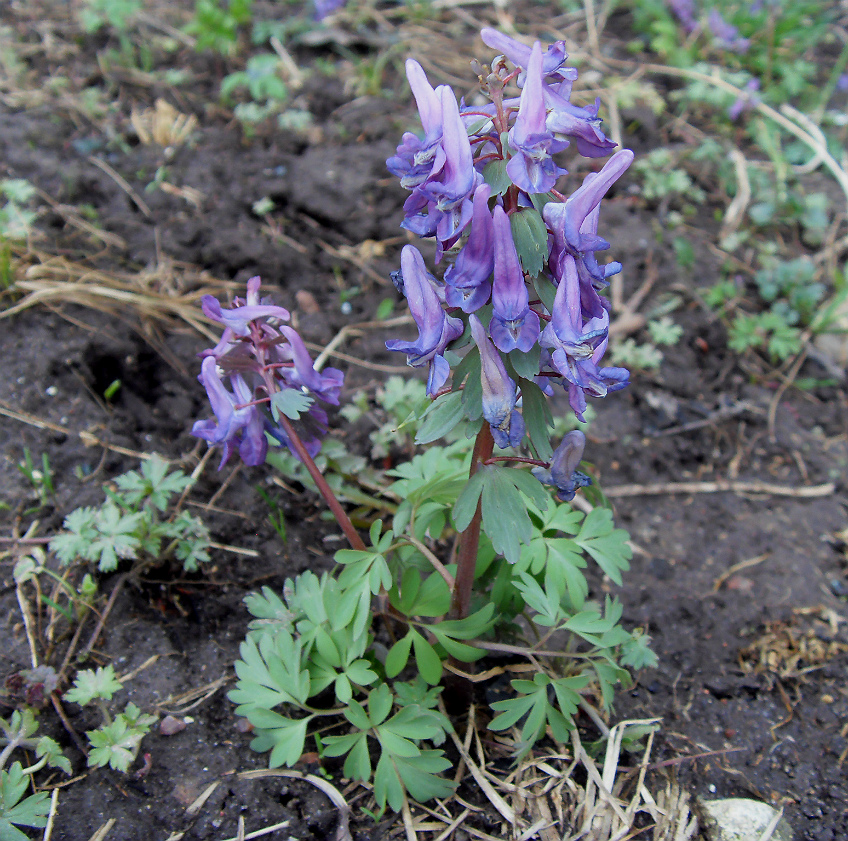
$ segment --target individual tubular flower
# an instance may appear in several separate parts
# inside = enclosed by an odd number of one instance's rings
[[[387,160],[387,168],[399,178],[403,187],[411,190],[425,181],[431,175],[438,172],[444,164],[444,152],[441,145],[442,131],[442,109],[440,95],[429,83],[419,63],[409,58],[406,63],[407,77],[418,108],[424,134],[423,140],[410,132],[404,133],[396,155]]]
[[[522,269],[512,236],[509,218],[501,206],[496,206],[493,215],[494,239],[494,274],[492,295],[493,313],[489,327],[489,333],[496,347],[507,354],[514,348],[526,353],[532,348],[538,338],[540,322],[537,314],[529,308],[529,296]]]
[[[566,255],[555,298],[551,321],[542,334],[539,344],[550,350],[550,363],[566,381],[570,404],[579,420],[583,421],[586,408],[585,394],[596,397],[602,397],[627,385],[629,373],[626,369],[609,367],[599,369],[598,364],[604,355],[608,342],[608,314],[604,309],[601,316],[590,318],[584,325],[580,300],[580,283],[575,259],[570,255]]]
[[[494,232],[492,218],[488,203],[491,193],[490,187],[484,183],[479,186],[474,194],[471,230],[467,240],[457,256],[455,263],[445,271],[445,299],[448,306],[461,308],[463,312],[472,313],[488,302],[491,291],[490,277],[494,266]]]
[[[481,37],[486,45],[502,54],[517,67],[527,69],[531,61],[532,48],[492,28],[481,29]],[[556,81],[571,80],[576,77],[576,71],[571,68],[563,68],[564,63],[568,56],[565,47],[565,42],[560,40],[548,47],[545,53],[541,55],[541,73],[544,78],[550,77]],[[525,84],[523,80],[519,78],[519,85]]]
[[[249,405],[253,398],[252,391],[240,374],[231,376],[232,394],[227,390],[222,381],[215,358],[208,355],[202,362],[199,379],[207,391],[215,418],[195,422],[192,429],[192,435],[207,441],[211,445],[223,445],[223,453],[219,469],[226,463],[237,447],[246,464],[254,466],[264,462],[267,448],[262,419],[256,405]]]
[[[257,319],[274,318],[284,321],[289,321],[290,314],[285,308],[261,302],[258,294],[261,281],[259,277],[252,277],[247,284],[247,296],[246,303],[239,305],[239,298],[233,303],[237,304],[231,309],[223,309],[218,300],[211,295],[202,296],[201,303],[202,309],[205,315],[229,328],[235,336],[247,336],[249,332],[249,323]]]
[[[435,167],[432,172],[413,192],[404,205],[405,217],[402,226],[421,237],[435,236],[437,240],[437,258],[441,256],[442,249],[454,244],[472,217],[472,203],[470,198],[482,178],[474,168],[471,147],[453,90],[446,86],[440,86],[437,90],[442,108],[442,127],[441,150],[445,160],[437,173]]]
[[[540,482],[557,488],[557,497],[562,501],[569,501],[573,499],[578,488],[587,486],[591,484],[591,478],[577,469],[581,461],[586,441],[584,433],[579,430],[573,430],[565,435],[561,443],[554,452],[549,467],[535,467],[530,471]]]
[[[472,335],[480,353],[483,416],[490,425],[495,444],[502,449],[510,446],[517,447],[523,438],[525,427],[522,415],[515,409],[516,401],[516,384],[509,376],[498,352],[486,335],[484,327],[475,314],[471,314],[469,320]]]
[[[449,365],[443,355],[448,344],[462,334],[463,326],[459,319],[446,315],[438,295],[430,279],[420,252],[412,246],[408,245],[403,248],[401,255],[401,267],[404,289],[410,311],[420,333],[416,342],[396,340],[386,342],[387,350],[407,353],[407,363],[414,368],[429,364],[427,393],[433,397],[446,381],[450,372]]]
[[[536,41],[530,56],[516,120],[508,136],[510,145],[517,152],[507,163],[506,172],[517,187],[529,194],[544,193],[553,188],[559,176],[568,172],[553,161],[551,155],[565,148],[567,143],[556,140],[553,134],[546,128],[546,108],[543,94],[541,45]]]
[[[282,344],[275,346],[282,359],[293,361],[293,367],[279,369],[279,373],[289,385],[298,387],[313,394],[329,404],[339,406],[339,396],[344,378],[343,372],[334,368],[328,368],[320,373],[315,371],[313,362],[302,339],[292,327],[280,326],[280,333],[288,340],[288,344]]]
[[[610,243],[597,235],[597,226],[601,201],[610,188],[629,166],[634,156],[632,150],[622,149],[615,153],[598,173],[590,173],[579,188],[563,203],[551,202],[546,204],[542,215],[553,235],[553,244],[550,260],[551,271],[555,277],[560,277],[564,270],[564,261],[567,256],[575,257],[581,284],[581,296],[583,308],[591,317],[599,316],[606,306],[596,291],[606,286],[608,277],[621,270],[620,264],[614,262],[600,268],[594,252],[609,248]]]

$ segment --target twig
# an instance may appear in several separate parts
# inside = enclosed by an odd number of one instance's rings
[[[467,767],[480,788],[494,807],[512,827],[517,826],[515,812],[495,790],[480,769],[474,762],[455,732],[451,728],[449,734],[457,749],[465,762]],[[447,715],[443,700],[439,698],[439,706],[441,713]]]
[[[735,564],[730,567],[723,573],[715,579],[713,586],[713,592],[715,593],[719,591],[723,583],[738,571],[757,565],[767,559],[771,555],[768,552],[756,557],[744,560]]]
[[[405,539],[421,552],[445,581],[452,592],[455,582],[453,577],[437,557],[421,542],[411,535],[407,535]]]
[[[736,195],[726,209],[720,232],[719,240],[723,241],[738,229],[751,198],[752,193],[747,171],[747,162],[740,149],[734,148],[730,150],[730,156],[734,163],[737,185]]]
[[[711,482],[675,482],[656,484],[629,484],[604,489],[605,496],[612,498],[618,498],[648,495],[708,493],[730,492],[742,494],[750,493],[801,498],[819,498],[828,496],[834,493],[836,484],[832,483],[794,488],[757,481],[740,481],[719,480]]]
[[[770,441],[775,442],[776,440],[775,428],[776,422],[776,414],[780,401],[785,393],[794,382],[807,356],[807,346],[805,345],[801,350],[771,401],[768,412],[768,418],[767,425]]]
[[[58,799],[59,789],[57,788],[52,790],[50,809],[42,838],[42,841],[50,841],[51,837],[58,805]]]
[[[122,176],[108,164],[100,159],[92,155],[88,157],[88,160],[115,181],[116,184],[122,189],[145,216],[151,218],[151,212],[148,206],[143,200]]]

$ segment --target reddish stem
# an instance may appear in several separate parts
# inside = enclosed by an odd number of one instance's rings
[[[478,500],[476,511],[469,525],[461,535],[457,557],[457,569],[451,603],[450,618],[460,620],[468,616],[470,605],[479,547],[482,514],[480,500]],[[476,438],[469,474],[469,480],[492,455],[494,443],[489,423],[484,422]]]
[[[351,547],[356,550],[366,551],[365,544],[311,456],[288,418],[280,413],[279,421],[283,427],[287,436],[300,460],[306,467],[309,473],[348,540]]]

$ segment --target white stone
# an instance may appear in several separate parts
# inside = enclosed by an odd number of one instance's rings
[[[729,798],[716,800],[701,800],[700,804],[704,814],[705,822],[704,831],[708,841],[760,841],[765,831],[777,816],[777,811],[765,803],[745,798]],[[793,841],[793,833],[787,821],[782,816],[769,837],[770,841]]]

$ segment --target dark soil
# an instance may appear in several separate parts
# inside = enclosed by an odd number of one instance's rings
[[[616,702],[615,718],[663,717],[655,761],[674,761],[681,781],[698,796],[751,796],[784,806],[798,838],[824,840],[848,837],[844,767],[848,717],[845,535],[848,404],[843,386],[780,390],[781,379],[763,361],[730,353],[722,326],[693,293],[718,279],[719,262],[708,247],[717,230],[711,216],[692,225],[697,271],[680,272],[669,244],[657,241],[655,216],[629,180],[605,206],[604,226],[622,263],[625,301],[651,272],[656,274],[650,301],[673,292],[684,303],[674,316],[686,332],[655,375],[635,375],[631,387],[598,405],[587,455],[637,551],[621,597],[627,623],[649,629],[660,667],[642,672]],[[291,47],[300,69],[333,62],[336,76],[313,73],[297,93],[297,107],[314,115],[308,132],[280,131],[268,120],[249,137],[217,99],[218,83],[231,67],[178,44],[165,53],[156,27],[141,29],[154,46],[151,71],[130,70],[102,59],[118,42],[80,33],[66,2],[3,3],[0,46],[16,45],[22,68],[0,85],[0,176],[26,179],[40,190],[40,217],[28,248],[16,250],[22,277],[43,277],[61,263],[152,279],[157,291],[191,292],[215,278],[243,282],[257,273],[276,302],[291,309],[306,340],[323,345],[345,324],[370,320],[382,299],[396,297],[387,277],[398,263],[402,192],[384,168],[413,112],[398,73],[403,55],[428,48],[427,29],[481,57],[488,55],[461,14],[399,31],[382,15],[365,30],[350,22],[317,46]],[[230,839],[242,814],[249,830],[287,821],[279,837],[301,840],[333,838],[336,810],[307,782],[284,778],[238,779],[235,772],[264,767],[267,758],[251,751],[225,694],[248,619],[242,599],[263,584],[280,589],[287,576],[329,567],[336,537],[311,494],[277,494],[289,528],[285,543],[274,531],[256,487],[268,487],[269,469],[226,467],[216,474],[214,454],[190,498],[219,543],[257,552],[254,557],[221,550],[197,576],[156,569],[137,581],[110,574],[98,579],[103,598],[119,592],[88,664],[113,662],[119,674],[135,673],[125,688],[141,709],[188,714],[189,726],[173,737],[152,733],[142,745],[152,764],[145,775],[97,770],[61,789],[53,839],[85,841],[110,818],[117,820],[110,838]],[[139,465],[136,453],[160,453],[192,471],[202,452],[188,432],[194,419],[208,413],[194,355],[210,342],[175,319],[161,322],[126,305],[104,315],[68,295],[2,320],[0,383],[2,533],[21,534],[37,519],[39,536],[54,533],[72,508],[102,501],[101,483]],[[170,150],[141,143],[130,116],[161,97],[199,122],[189,141]],[[12,553],[2,560],[3,676],[31,665],[16,597]],[[42,506],[18,466],[25,450],[49,457],[56,493]],[[354,58],[391,48],[376,95],[357,91]],[[677,491],[669,484],[729,480],[779,484],[787,493]],[[347,341],[343,352],[369,363],[400,367],[402,361],[380,350],[386,337],[372,333]],[[41,718],[82,775],[85,761],[49,704]],[[638,153],[667,143],[669,130],[645,120],[631,142]],[[192,3],[180,2],[148,13],[160,23],[184,23]],[[385,374],[351,365],[348,382],[372,390]],[[381,838],[392,826],[362,820],[356,838]],[[69,723],[79,734],[97,723],[68,704]],[[83,90],[100,89],[104,107],[85,111]],[[70,217],[72,208],[113,239],[92,234]],[[803,497],[805,488],[836,482],[830,496]],[[189,80],[173,88],[163,71],[185,69]],[[195,812],[185,810],[215,781],[219,785]],[[203,686],[209,690],[195,706],[180,697]],[[265,219],[253,207],[267,196],[275,207]],[[121,388],[108,404],[101,395],[115,379]],[[806,362],[803,376],[825,377],[815,362]],[[496,834],[498,824],[480,817],[478,828]],[[627,18],[615,16],[607,33],[623,30]],[[595,593],[617,589],[598,578]]]

